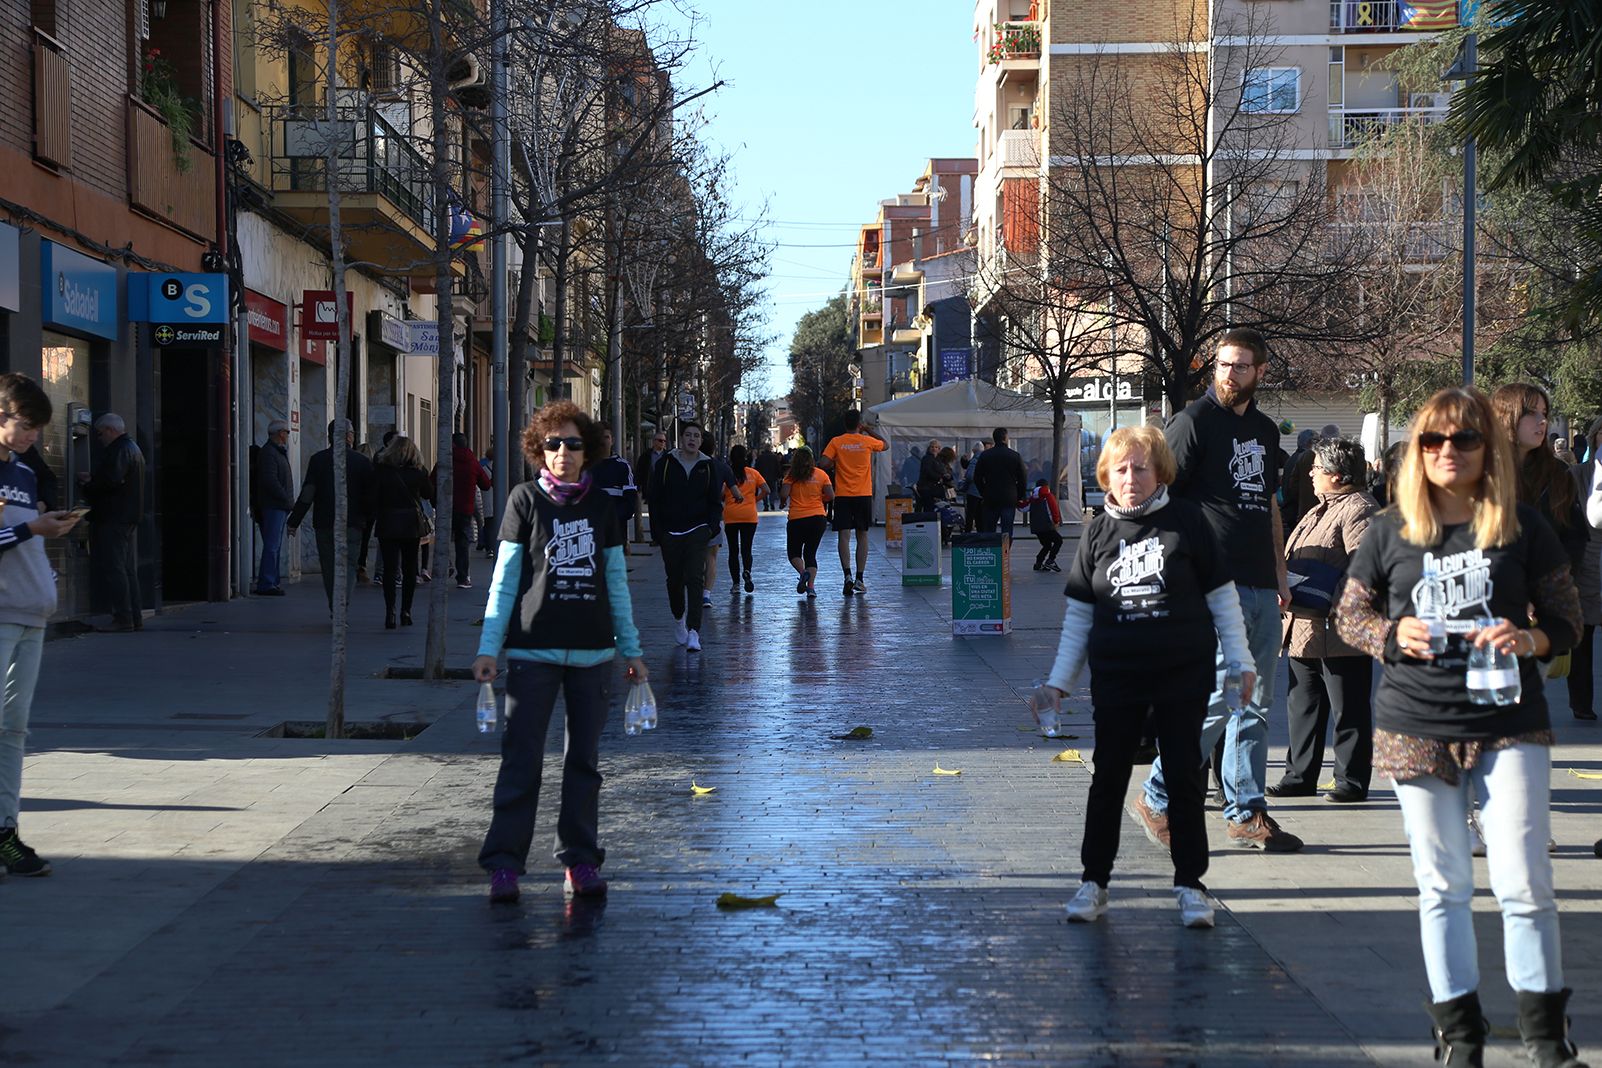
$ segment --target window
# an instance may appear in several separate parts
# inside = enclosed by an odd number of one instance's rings
[[[1247,70],[1243,76],[1241,108],[1244,112],[1258,114],[1286,114],[1298,111],[1300,104],[1300,73],[1298,68],[1271,67]]]
[[[234,83],[236,95],[248,101],[255,102],[257,94],[256,63],[256,27],[254,19],[254,0],[234,0],[233,6],[234,62]]]
[[[1009,129],[1015,131],[1028,130],[1030,126],[1030,105],[1008,105]]]
[[[1344,46],[1333,46],[1329,49],[1328,72],[1328,101],[1330,110],[1340,110],[1344,105]]]

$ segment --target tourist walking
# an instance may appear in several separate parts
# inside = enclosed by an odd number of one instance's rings
[[[651,516],[651,539],[661,550],[677,642],[693,652],[701,649],[700,633],[702,616],[707,543],[721,526],[723,482],[710,458],[701,453],[702,427],[688,420],[680,425],[678,447],[663,455],[652,469],[646,494]]]
[[[758,502],[767,494],[767,482],[756,468],[748,465],[748,454],[744,445],[736,445],[730,450],[729,465],[736,484],[734,489],[723,488],[723,525],[727,535],[729,554],[728,560],[731,582],[736,592],[741,588],[743,574],[743,589],[748,594],[755,592],[752,574],[753,542],[758,523]]]
[[[252,507],[261,535],[262,545],[254,593],[263,596],[284,596],[281,584],[281,555],[288,515],[295,502],[292,472],[287,449],[289,430],[287,422],[275,419],[268,423],[267,440],[255,453],[252,466]]]
[[[491,823],[479,856],[480,867],[489,872],[492,902],[517,901],[535,826],[548,726],[559,692],[563,698],[565,745],[555,857],[565,868],[564,892],[571,897],[597,898],[606,895],[607,883],[598,873],[606,855],[598,840],[599,799],[602,777],[598,767],[599,739],[608,716],[614,655],[623,653],[630,682],[646,682],[647,671],[632,613],[622,530],[612,498],[594,490],[588,468],[605,454],[597,425],[572,402],[556,401],[539,410],[522,437],[523,452],[539,475],[509,492],[474,671],[474,678],[485,683],[497,678],[497,658],[504,648],[507,660],[505,722]]]
[[[1519,1030],[1533,1062],[1546,1068],[1579,1065],[1567,1038],[1566,1001],[1552,867],[1548,853],[1552,732],[1538,660],[1570,648],[1580,632],[1580,610],[1566,552],[1538,510],[1517,500],[1517,463],[1512,445],[1483,393],[1456,386],[1436,393],[1419,411],[1395,486],[1396,506],[1376,516],[1352,561],[1336,615],[1340,636],[1385,665],[1375,702],[1375,769],[1394,780],[1418,885],[1422,948],[1440,1057],[1447,1065],[1480,1065],[1488,1030],[1477,994],[1480,980],[1473,918],[1474,874],[1468,817],[1471,795],[1478,794],[1491,883],[1502,912],[1507,979],[1517,994]],[[1489,648],[1517,657],[1518,671],[1486,670],[1483,675],[1515,675],[1508,686],[1469,691],[1470,650]],[[1445,619],[1444,651],[1431,652],[1431,628],[1423,616]]]
[[[1062,568],[1055,562],[1064,540],[1057,528],[1061,523],[1061,515],[1057,500],[1044,479],[1039,479],[1026,500],[1031,531],[1041,544],[1032,570],[1060,572]]]
[[[422,505],[431,495],[432,489],[420,451],[409,437],[397,434],[376,458],[367,512],[372,518],[379,545],[381,575],[385,606],[385,629],[413,625],[411,611],[418,579],[420,540],[428,531]],[[397,589],[399,593],[399,616],[397,621]]]
[[[783,501],[788,510],[787,535],[787,557],[798,574],[796,592],[809,598],[816,596],[817,552],[827,525],[827,505],[835,496],[828,474],[816,467],[811,449],[803,446],[792,451],[789,470],[782,484]]]
[[[1237,594],[1220,548],[1197,503],[1168,496],[1177,464],[1159,429],[1150,426],[1120,428],[1112,433],[1097,462],[1096,478],[1107,494],[1105,509],[1088,523],[1069,573],[1066,610],[1057,655],[1041,698],[1058,705],[1088,660],[1095,732],[1094,771],[1086,808],[1080,889],[1066,906],[1070,921],[1094,922],[1108,908],[1108,885],[1117,854],[1124,799],[1149,708],[1168,767],[1168,819],[1174,890],[1185,927],[1212,928],[1215,912],[1201,880],[1208,866],[1201,735],[1214,682],[1215,649],[1239,670],[1239,698],[1250,699],[1256,675]],[[1153,658],[1161,656],[1163,670],[1152,672]]]
[[[1290,685],[1287,694],[1290,741],[1284,776],[1266,791],[1271,798],[1310,796],[1317,792],[1329,725],[1334,724],[1334,785],[1323,797],[1334,804],[1366,801],[1369,792],[1372,758],[1372,658],[1341,640],[1334,627],[1331,612],[1348,564],[1379,506],[1365,490],[1366,465],[1361,445],[1350,439],[1324,437],[1311,446],[1314,501],[1290,535],[1286,547],[1288,569],[1294,581],[1284,632],[1289,655]]]
[[[829,441],[823,452],[823,464],[832,475],[834,493],[833,526],[837,534],[838,555],[844,575],[843,596],[866,594],[865,569],[869,551],[869,533],[873,519],[873,488],[871,468],[873,454],[888,449],[888,444],[872,425],[862,422],[862,412],[853,409],[844,413],[845,432]],[[855,570],[853,574],[851,552],[853,534],[856,542]]]

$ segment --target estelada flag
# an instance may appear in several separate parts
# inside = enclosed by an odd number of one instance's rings
[[[1397,0],[1397,25],[1399,29],[1414,31],[1435,31],[1455,28],[1458,24],[1458,0]]]

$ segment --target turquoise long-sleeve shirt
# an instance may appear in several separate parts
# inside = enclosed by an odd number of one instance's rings
[[[508,659],[531,661],[579,667],[591,667],[610,661],[618,651],[626,658],[641,656],[643,652],[632,616],[632,603],[627,581],[627,568],[622,546],[602,549],[608,595],[616,649],[511,649],[506,651]],[[489,592],[478,655],[494,657],[501,652],[516,603],[520,585],[524,546],[517,542],[501,541],[495,571]]]

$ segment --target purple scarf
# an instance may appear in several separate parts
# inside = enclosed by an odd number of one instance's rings
[[[560,505],[570,505],[582,500],[592,486],[592,478],[588,471],[584,472],[577,483],[564,483],[557,479],[549,469],[545,468],[539,472],[539,484],[550,498]]]

